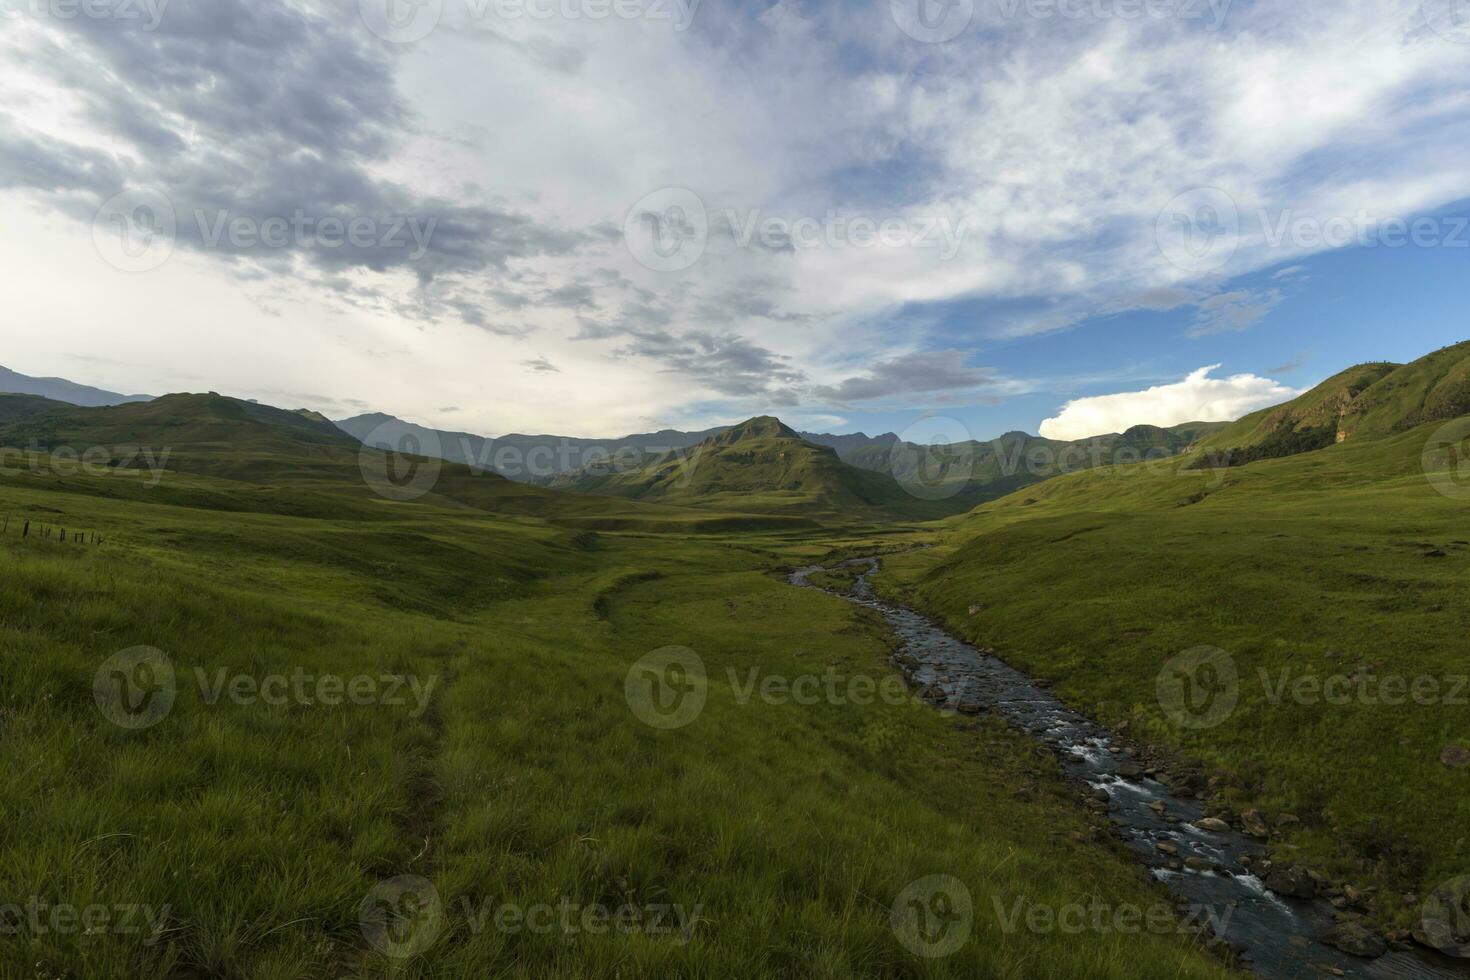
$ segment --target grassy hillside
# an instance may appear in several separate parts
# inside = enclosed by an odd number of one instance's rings
[[[1050,682],[1064,698],[1184,762],[1203,761],[1215,807],[1233,823],[1248,808],[1265,813],[1279,860],[1309,865],[1373,888],[1372,905],[1385,921],[1406,927],[1417,919],[1421,896],[1470,867],[1470,838],[1445,828],[1470,825],[1470,775],[1455,747],[1470,747],[1466,636],[1470,631],[1470,544],[1464,475],[1451,469],[1470,456],[1470,445],[1426,456],[1437,422],[1378,439],[1359,434],[1322,450],[1220,470],[1158,464],[1109,468],[1057,478],[953,520],[940,548],[892,559],[884,582],[939,615],[959,633]],[[1174,657],[1201,646],[1226,651],[1237,675],[1229,684],[1234,709],[1196,728],[1171,712],[1159,685]],[[1388,379],[1401,372],[1374,367],[1336,380],[1348,388],[1377,373]],[[1404,698],[1418,682],[1430,703]],[[1309,422],[1310,401],[1289,409]],[[1425,465],[1436,468],[1437,489],[1426,477]]]
[[[1015,903],[1152,907],[1169,899],[1107,846],[1046,755],[996,724],[953,720],[918,704],[741,700],[726,671],[896,678],[881,632],[843,601],[787,586],[771,567],[828,547],[783,535],[598,534],[542,519],[477,511],[437,492],[407,502],[362,495],[360,484],[328,485],[312,427],[271,416],[300,443],[315,491],[336,509],[265,512],[259,484],[173,470],[147,490],[121,471],[59,475],[56,460],[0,481],[0,511],[52,525],[105,531],[102,546],[0,534],[0,732],[0,873],[5,901],[47,908],[144,909],[134,930],[19,929],[0,942],[0,975],[36,977],[779,977],[1224,977],[1224,972],[1177,935],[1007,930],[995,910]],[[707,704],[685,728],[662,730],[639,721],[625,695],[631,666],[670,644],[696,651],[708,669]],[[905,946],[889,919],[913,884],[936,874],[959,880],[971,895],[970,936],[951,955],[931,959]],[[147,728],[118,727],[102,711],[112,657],[142,645],[161,651],[176,678],[174,703]],[[628,512],[639,505],[519,489],[543,506],[571,500]],[[583,927],[585,910],[627,910],[632,929]],[[306,696],[265,697],[272,679],[304,676]],[[214,438],[229,420],[191,418],[178,428]],[[551,909],[538,929],[496,914]],[[159,669],[122,675],[160,691]],[[341,691],[362,678],[371,696],[347,701]],[[389,912],[405,915],[384,934],[373,925]],[[255,436],[264,451],[290,435]]]
[[[1434,421],[1446,421],[1470,412],[1470,340],[1444,349],[1404,366],[1384,362],[1358,365],[1336,375],[1291,402],[1252,414],[1201,441],[1209,465],[1240,465],[1260,459],[1279,458],[1318,449],[1351,439],[1378,438]]]
[[[908,492],[893,477],[843,463],[833,448],[808,442],[774,417],[759,417],[734,426],[686,450],[645,458],[637,466],[604,465],[588,468],[553,483],[554,487],[588,493],[742,511],[806,514],[853,519],[881,517],[929,517],[955,512],[956,507],[922,499]]]

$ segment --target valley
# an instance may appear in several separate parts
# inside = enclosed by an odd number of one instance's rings
[[[324,417],[204,393],[90,408],[1,394],[0,561],[0,781],[0,875],[25,903],[0,904],[0,927],[36,919],[0,941],[0,974],[59,976],[998,976],[1457,975],[1460,934],[1449,887],[1466,873],[1470,734],[1452,685],[1466,672],[1465,381],[1470,344],[1400,367],[1369,365],[1258,419],[1100,437],[1110,454],[973,506],[906,491],[902,476],[863,468],[766,416],[617,472],[578,471],[542,488],[452,461],[367,447]],[[126,909],[140,928],[85,931],[71,911]],[[975,454],[949,449],[934,483],[974,474]],[[927,662],[909,647],[918,631],[956,657]],[[1311,913],[1274,927],[1269,916],[1288,906]],[[1332,429],[1330,444],[1278,435]],[[1234,907],[1245,932],[1211,926]]]

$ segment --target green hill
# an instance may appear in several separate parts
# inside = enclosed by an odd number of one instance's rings
[[[844,463],[833,448],[809,442],[777,418],[756,417],[713,436],[692,447],[640,459],[633,467],[609,463],[594,465],[555,481],[551,486],[577,492],[755,512],[817,513],[850,515],[935,516],[957,510],[912,496],[891,476]]]
[[[66,403],[37,395],[9,393],[0,393],[0,426],[25,417],[51,411],[61,410],[71,407]]]
[[[1313,451],[1347,440],[1387,436],[1429,422],[1444,421],[1470,412],[1470,340],[1441,350],[1403,366],[1385,362],[1358,365],[1336,375],[1288,403],[1251,414],[1202,441],[1201,465],[1240,465],[1261,459],[1278,458]]]

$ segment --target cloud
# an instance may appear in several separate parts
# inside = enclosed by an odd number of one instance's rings
[[[559,373],[560,369],[555,366],[550,360],[543,356],[539,356],[533,359],[528,359],[521,362],[523,366],[534,372],[545,373]]]
[[[1212,295],[1199,303],[1196,317],[1187,335],[1193,338],[1228,332],[1240,332],[1248,329],[1260,322],[1285,299],[1280,290],[1274,289],[1261,291],[1244,289]]]
[[[983,390],[992,395],[1000,388],[1001,380],[994,369],[967,365],[968,353],[958,350],[935,350],[919,352],[879,362],[863,373],[846,379],[836,384],[816,387],[813,392],[816,397],[838,405],[889,398],[920,398],[937,393],[956,394],[964,391],[977,399]]]
[[[1057,416],[1041,422],[1040,434],[1048,438],[1070,440],[1123,431],[1133,426],[1144,424],[1166,427],[1192,421],[1232,421],[1253,411],[1289,400],[1300,393],[1273,380],[1250,374],[1239,374],[1224,378],[1209,377],[1221,365],[1212,365],[1195,370],[1182,381],[1138,391],[1075,399],[1066,403]]]

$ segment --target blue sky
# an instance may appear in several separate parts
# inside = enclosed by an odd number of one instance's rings
[[[1032,433],[1067,400],[1173,383],[1204,366],[1220,364],[1214,376],[1249,374],[1272,378],[1294,389],[1307,388],[1354,364],[1377,360],[1408,362],[1440,347],[1470,339],[1467,286],[1470,281],[1470,231],[1457,243],[1431,247],[1351,246],[1293,260],[1227,282],[1226,289],[1281,290],[1283,298],[1260,321],[1243,330],[1189,338],[1190,311],[1135,311],[1086,319],[1068,330],[972,343],[970,356],[1011,376],[1072,380],[1046,389],[1009,397],[1000,403],[913,411],[854,413],[849,418],[852,431],[900,431],[931,413],[954,417],[982,439],[1017,429]],[[958,303],[944,315],[939,334],[963,346],[965,338],[983,334],[988,311],[984,303]],[[1430,213],[1449,233],[1470,211],[1463,202]],[[1272,277],[1284,269],[1299,269],[1283,280]]]
[[[94,0],[80,17],[39,0],[7,8],[0,44],[0,189],[11,232],[0,241],[7,282],[7,367],[127,391],[215,390],[339,417],[377,410],[443,428],[494,434],[529,430],[604,437],[665,427],[700,428],[772,413],[810,431],[903,431],[921,417],[941,418],[980,439],[1014,428],[1063,436],[1248,413],[1363,359],[1408,359],[1466,336],[1457,312],[1470,236],[1454,227],[1470,195],[1470,19],[1456,0],[1338,0],[1332,4],[1199,0],[746,0]],[[1414,217],[1430,222],[1419,245],[1362,244]]]

